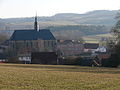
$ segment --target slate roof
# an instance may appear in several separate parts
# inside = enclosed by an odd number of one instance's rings
[[[99,44],[97,43],[85,43],[84,46],[85,49],[97,49],[99,46]]]
[[[39,39],[46,40],[55,40],[55,38],[51,32],[49,31],[51,30],[46,29],[42,29],[38,31],[37,31],[33,29],[31,30],[15,30],[13,34],[10,39],[11,40],[35,40]]]

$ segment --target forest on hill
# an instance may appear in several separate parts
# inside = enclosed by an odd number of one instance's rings
[[[110,29],[110,27],[103,26],[99,25],[95,26],[96,25],[75,25],[71,26],[73,25],[70,25],[66,26],[54,26],[46,27],[51,30],[57,39],[79,39],[84,36],[92,35],[96,35],[101,34],[109,33]]]
[[[115,17],[118,11],[116,10],[108,11],[110,10],[98,10],[94,11],[88,12],[84,14],[68,13],[59,13],[53,16],[45,17],[39,17],[38,15],[38,21],[39,27],[40,29],[45,28],[46,28],[50,29],[57,38],[61,38],[68,39],[66,38],[78,39],[82,36],[93,35],[101,34],[105,34],[109,32],[111,27],[115,24]],[[0,30],[9,30],[26,29],[33,29],[34,25],[34,17],[27,17],[25,18],[12,18],[0,19]]]

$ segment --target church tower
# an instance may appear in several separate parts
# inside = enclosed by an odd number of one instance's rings
[[[34,30],[38,31],[36,30],[38,30],[37,21],[37,15],[36,13],[34,25]]]

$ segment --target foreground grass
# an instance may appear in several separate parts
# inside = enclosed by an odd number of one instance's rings
[[[118,68],[99,68],[87,67],[73,66],[55,65],[31,65],[13,64],[0,64],[0,90],[120,90],[120,69]]]

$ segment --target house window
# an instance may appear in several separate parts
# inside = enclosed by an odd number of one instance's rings
[[[13,41],[12,46],[14,49],[15,47],[15,43]]]
[[[44,41],[44,47],[46,47],[46,41]]]
[[[56,44],[53,40],[52,42],[52,46],[53,48]]]
[[[30,41],[30,45],[32,48],[32,41]]]
[[[48,46],[51,47],[52,47],[52,41],[48,41]]]

